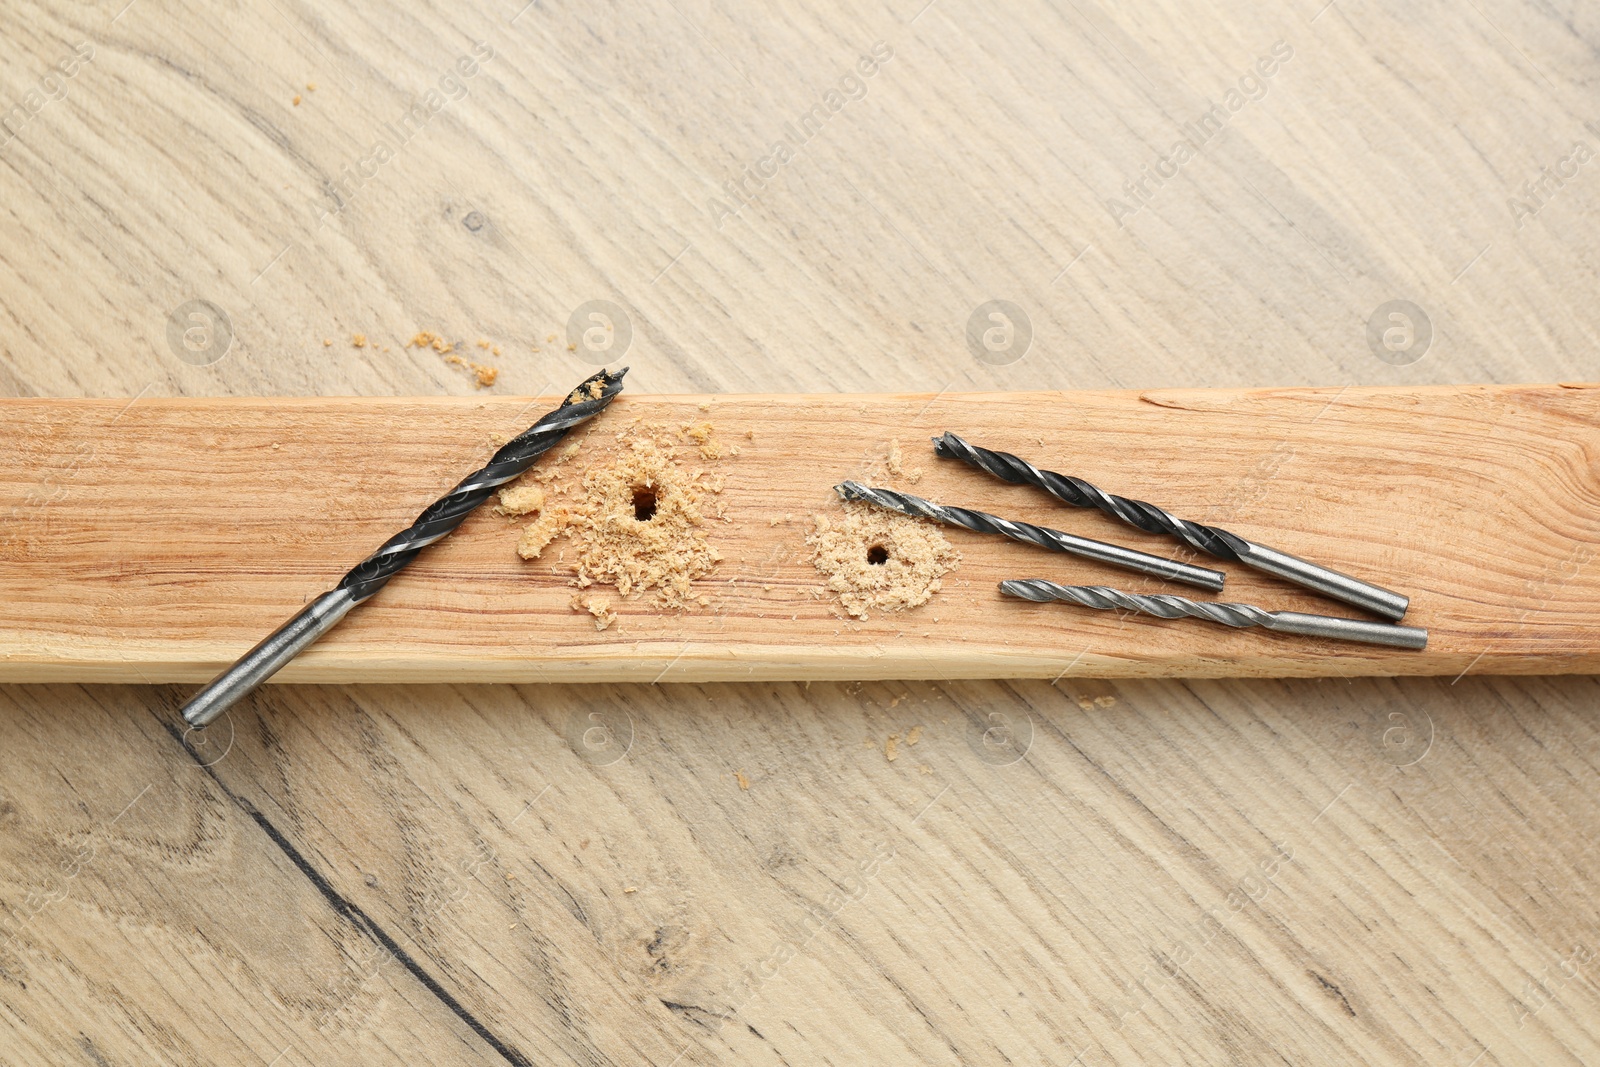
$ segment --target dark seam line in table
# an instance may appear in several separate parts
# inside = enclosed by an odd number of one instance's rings
[[[363,929],[410,972],[425,988],[507,1062],[519,1067],[534,1067],[531,1060],[496,1036],[414,959],[358,905],[342,896],[331,884],[255,806],[231,791],[210,766],[205,765],[184,742],[184,732],[173,722],[160,719],[163,728],[240,810],[244,811],[315,887],[321,895],[336,912]]]

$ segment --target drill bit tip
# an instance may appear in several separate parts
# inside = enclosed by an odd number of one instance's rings
[[[982,533],[997,534],[1020,542],[1096,560],[1126,569],[1215,591],[1223,589],[1225,576],[1222,572],[1165,559],[1121,546],[1091,539],[962,507],[939,504],[916,496],[884,488],[866,486],[848,479],[834,488],[846,501],[862,501],[877,507]]]
[[[392,537],[344,576],[335,588],[317,598],[199,692],[181,710],[186,721],[193,726],[205,726],[339,622],[353,608],[375,594],[427,546],[449,535],[473,511],[498,489],[521,475],[570,431],[606,409],[621,389],[627,366],[615,371],[601,370],[589,376],[565,396],[560,405],[498,449],[485,466],[464,478],[451,491],[427,507],[408,528]]]
[[[955,458],[1009,483],[1034,485],[1066,504],[1081,508],[1092,508],[1146,532],[1168,536],[1219,559],[1239,563],[1282,578],[1331,597],[1397,621],[1403,618],[1410,602],[1404,595],[1251,541],[1221,528],[1180,518],[1150,503],[1111,494],[1080,478],[1041,469],[1018,456],[973,445],[948,430],[933,440],[935,453],[942,458]]]

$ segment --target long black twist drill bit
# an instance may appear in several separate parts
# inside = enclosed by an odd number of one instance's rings
[[[1169,560],[1120,546],[960,507],[941,505],[919,497],[883,488],[868,487],[854,481],[847,481],[835,487],[841,498],[866,502],[878,507],[980,532],[1000,534],[1018,541],[1099,561],[1131,570],[1216,591],[1223,589],[1225,576],[1222,572]]]
[[[1005,580],[998,585],[1002,593],[1036,602],[1060,601],[1102,610],[1123,610],[1169,619],[1192,617],[1237,628],[1257,626],[1274,631],[1419,650],[1427,646],[1427,630],[1387,623],[1284,611],[1270,611],[1248,604],[1217,602],[1199,602],[1168,594],[1145,595],[1128,593],[1104,586],[1068,586],[1042,579]]]
[[[1397,621],[1403,618],[1408,607],[1408,597],[1297,557],[1247,540],[1228,531],[1178,518],[1152,504],[1110,494],[1079,478],[1040,469],[1015,455],[976,446],[948,431],[933,440],[936,454],[945,458],[956,458],[1010,483],[1034,485],[1071,506],[1096,509],[1144,531],[1171,536],[1207,554],[1269,573],[1330,597]]]
[[[313,601],[195,695],[182,709],[186,722],[202,727],[267,679],[341,620],[352,608],[370,598],[429,545],[447,536],[500,486],[510,482],[530,468],[538,457],[558,443],[570,430],[603,411],[622,388],[625,367],[615,373],[602,371],[585,380],[556,408],[498,450],[486,466],[465,478],[452,490],[422,512],[409,528],[395,535],[343,577],[336,587]]]

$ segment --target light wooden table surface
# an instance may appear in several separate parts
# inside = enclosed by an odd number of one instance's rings
[[[385,7],[45,0],[11,5],[0,20],[0,390],[12,395],[474,394],[472,371],[404,343],[428,329],[498,369],[497,396],[562,388],[591,366],[565,343],[569,315],[594,299],[624,308],[635,392],[890,391],[1594,380],[1600,28],[1592,9],[1479,0],[1452,6],[1309,0],[1274,5],[910,2],[752,10],[688,0],[636,7],[472,2]],[[1499,679],[1452,680],[662,685],[269,687],[200,737],[176,724],[184,687],[29,686],[0,689],[0,1062],[22,1064],[617,1063],[1572,1064],[1600,1061],[1595,679]],[[991,299],[1013,304],[1011,343],[968,349],[968,318]],[[73,468],[39,473],[42,504],[72,489]],[[1297,493],[1292,460],[1252,491]]]

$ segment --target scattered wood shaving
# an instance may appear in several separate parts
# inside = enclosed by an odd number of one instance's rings
[[[361,333],[355,333],[352,338],[352,346],[359,349],[367,346],[367,338],[365,334]]]
[[[575,389],[567,398],[567,402],[574,404],[589,399],[599,399],[603,393],[604,387],[598,378]]]
[[[413,336],[407,347],[424,348],[430,348],[441,354],[447,354],[453,351],[455,345],[446,341],[438,334],[428,331],[420,331]]]
[[[842,517],[815,516],[815,529],[806,542],[814,548],[813,564],[825,580],[825,588],[836,595],[849,615],[867,620],[870,610],[903,611],[925,604],[942,586],[941,577],[959,564],[960,557],[943,533],[928,521],[848,503]]]
[[[545,506],[545,492],[538,484],[518,484],[502,488],[499,492],[497,509],[502,515],[518,516],[540,512]]]
[[[517,548],[518,554],[525,559],[537,559],[554,538],[565,532],[570,515],[569,510],[564,508],[550,508],[541,511],[537,519],[523,530]]]
[[[612,601],[609,596],[601,595],[575,594],[568,605],[575,611],[587,611],[595,620],[595,630],[600,631],[607,629],[616,618],[616,614],[612,607]]]
[[[915,725],[908,731],[905,739],[908,746],[914,746],[920,741],[923,729],[922,725]]]
[[[740,789],[746,791],[750,789],[750,781],[742,770],[736,770],[734,774]]]
[[[473,373],[478,388],[488,388],[494,384],[500,372],[498,368],[466,359],[454,353],[455,345],[436,333],[429,331],[419,331],[411,338],[406,347],[419,348],[431,348],[436,352],[444,356],[447,362],[468,370]]]
[[[696,592],[692,583],[708,574],[723,557],[706,539],[699,502],[704,492],[720,490],[720,480],[707,478],[703,471],[687,472],[679,461],[680,448],[667,426],[633,424],[615,437],[620,447],[617,456],[593,464],[583,474],[578,500],[557,505],[550,496],[568,491],[545,480],[535,520],[523,530],[517,549],[524,559],[537,559],[557,537],[568,535],[575,551],[574,584],[583,589],[598,583],[612,585],[625,597],[655,589],[654,603],[666,608],[710,607],[710,597]],[[509,497],[501,491],[502,510],[536,499],[531,495]],[[575,441],[562,450],[558,461],[569,459],[580,447]]]
[[[893,763],[898,757],[897,748],[900,740],[899,735],[891,735],[887,737],[885,741],[884,750],[886,760]]]
[[[499,375],[499,369],[494,367],[468,360],[458,355],[451,354],[445,356],[446,362],[469,369],[474,374],[478,388],[487,388],[493,385]]]
[[[903,457],[900,444],[897,438],[893,438],[890,442],[886,463],[886,468],[889,474],[896,477],[904,477],[908,481],[914,484],[920,481],[924,471],[919,467],[906,472],[903,466]]]
[[[721,458],[722,454],[721,447],[714,437],[714,429],[710,421],[692,425],[685,425],[684,430],[685,435],[699,446],[699,451],[702,457],[711,460]]]

